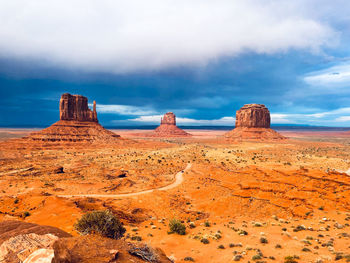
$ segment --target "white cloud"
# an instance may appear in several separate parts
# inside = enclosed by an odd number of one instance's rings
[[[118,114],[121,115],[149,115],[154,114],[157,112],[156,111],[149,107],[141,107],[126,105],[109,105],[97,104],[96,107],[97,112],[100,113]],[[90,108],[93,104],[89,104]]]
[[[332,88],[337,87],[347,87],[347,89],[350,85],[350,64],[348,63],[347,63],[335,66],[319,71],[313,72],[304,77],[304,81],[309,84],[316,87],[320,88],[320,86],[323,87],[328,87],[332,89]]]
[[[138,70],[156,70],[165,67],[183,65],[204,65],[210,61],[225,56],[234,56],[249,51],[269,54],[286,51],[290,49],[305,49],[317,51],[337,39],[337,34],[327,24],[320,22],[320,18],[311,15],[314,11],[315,0],[294,1],[286,0],[190,0],[103,0],[97,1],[73,0],[68,2],[60,0],[38,0],[34,1],[22,0],[0,0],[0,56],[42,59],[61,66],[112,72],[126,72]]]
[[[286,124],[293,123],[293,121],[291,120],[289,115],[287,114],[270,114],[271,116],[271,123],[278,124]]]
[[[342,117],[338,117],[336,120],[336,121],[341,122],[350,122],[350,116],[340,116]]]
[[[350,107],[344,107],[337,109],[333,110],[324,112],[318,112],[310,114],[297,113],[293,114],[271,114],[272,123],[279,124],[303,124],[316,125],[331,126],[335,126],[344,125],[343,122],[350,122],[350,116],[348,116],[350,113]]]
[[[209,120],[202,119],[198,120],[199,119],[186,118],[178,117],[177,116],[176,121],[178,125],[213,125],[234,126],[235,120],[233,117],[223,117],[219,119]],[[161,119],[162,116],[163,118],[163,115],[154,115],[150,116],[142,116],[132,119],[126,120],[129,121],[142,123],[151,124],[159,124]]]

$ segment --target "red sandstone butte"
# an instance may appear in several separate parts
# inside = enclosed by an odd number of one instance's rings
[[[72,95],[68,93],[66,93],[61,96],[59,109],[60,107],[60,120],[86,121],[94,122],[98,122],[97,117],[96,107],[96,103],[97,102],[93,101],[93,111],[90,110],[88,106],[88,101],[86,97],[79,95]]]
[[[82,142],[105,141],[110,141],[120,137],[119,135],[107,130],[102,126],[98,122],[96,108],[96,101],[93,102],[93,110],[89,109],[88,104],[88,100],[86,97],[79,95],[73,95],[66,93],[61,96],[59,108],[60,110],[60,120],[49,127],[37,132],[32,133],[26,138],[34,141],[55,142]]]
[[[262,104],[245,104],[241,109],[236,112],[236,128],[229,132],[224,135],[226,138],[234,140],[282,140],[286,138],[270,128],[270,124],[271,120],[269,110]]]
[[[174,113],[170,112],[168,112],[161,118],[161,122],[160,126],[157,127],[154,132],[154,135],[160,137],[186,137],[191,136],[190,134],[181,129],[176,126],[176,117]]]

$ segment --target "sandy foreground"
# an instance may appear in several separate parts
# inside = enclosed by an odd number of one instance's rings
[[[350,248],[350,135],[339,132],[307,132],[285,131],[281,132],[288,140],[281,142],[228,142],[222,139],[223,131],[199,130],[185,130],[194,136],[190,138],[154,138],[146,136],[149,131],[133,130],[111,130],[128,140],[122,144],[29,144],[17,139],[30,133],[32,129],[0,129],[0,220],[13,219],[54,226],[75,235],[74,224],[86,211],[109,209],[121,218],[127,229],[126,239],[131,242],[144,242],[161,249],[176,262],[185,262],[185,258],[191,257],[197,262],[256,262],[285,262],[285,257],[293,257],[298,262],[346,262]],[[171,218],[182,219],[187,228],[184,236],[169,233],[168,223]]]

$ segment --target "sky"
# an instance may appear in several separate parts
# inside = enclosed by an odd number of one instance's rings
[[[48,126],[59,119],[59,101],[61,94],[67,92],[87,96],[90,103],[95,99],[100,123],[106,126],[122,126],[158,124],[162,115],[169,111],[176,113],[178,125],[234,125],[235,112],[246,103],[264,103],[270,110],[273,124],[331,126],[350,127],[350,0],[186,0],[73,0],[69,1],[49,0],[0,0],[0,126]]]

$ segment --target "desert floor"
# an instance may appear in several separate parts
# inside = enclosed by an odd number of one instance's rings
[[[28,135],[33,130],[25,129],[0,129],[0,220],[15,219],[58,227],[74,235],[78,235],[74,230],[74,223],[87,211],[106,209],[113,211],[122,221],[127,229],[126,239],[131,242],[144,242],[161,249],[176,262],[184,262],[185,257],[191,257],[197,262],[232,262],[241,257],[240,262],[284,262],[287,256],[295,257],[297,262],[345,262],[350,253],[350,134],[331,132],[307,132],[285,131],[281,133],[290,139],[279,142],[228,142],[221,137],[225,131],[186,130],[194,136],[190,138],[154,138],[146,136],[149,131],[131,130],[112,130],[124,138],[122,143],[108,144],[94,143],[90,144],[28,143],[16,138]],[[174,218],[182,220],[186,226],[186,235],[169,234],[168,222]]]

